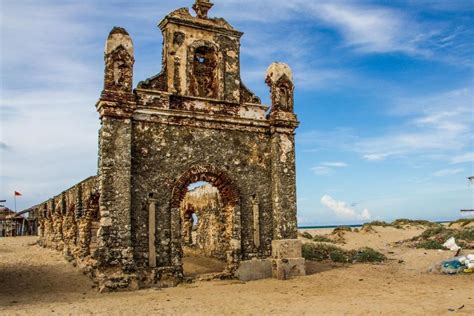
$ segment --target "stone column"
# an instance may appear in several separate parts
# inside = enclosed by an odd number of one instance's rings
[[[233,273],[236,271],[242,258],[242,243],[241,236],[242,232],[241,221],[241,213],[240,204],[226,206],[232,208],[232,230],[231,237],[229,245],[229,249],[227,252],[227,261],[226,272]]]
[[[136,105],[132,89],[133,67],[134,61],[132,40],[124,28],[115,27],[110,33],[105,45],[105,66],[104,89],[96,106],[101,118],[101,128],[99,134],[99,209],[101,217],[98,238],[98,254],[99,263],[104,266],[121,266],[124,271],[132,271],[134,267],[131,234],[131,168],[132,116]]]
[[[255,247],[257,251],[260,247],[260,215],[258,199],[255,196],[252,201],[253,224],[253,239]]]
[[[151,200],[149,201],[148,210],[148,245],[149,251],[148,255],[149,259],[149,267],[153,267],[152,268],[156,267],[156,255],[157,257],[156,248],[156,202],[155,200]]]
[[[182,271],[182,260],[183,252],[182,247],[181,228],[181,224],[180,211],[179,207],[171,207],[170,212],[171,220],[170,228],[171,232],[170,253],[170,264],[177,270]]]
[[[272,103],[272,107],[269,115],[269,119],[271,126],[271,153],[272,163],[271,168],[273,223],[273,239],[290,239],[297,238],[296,195],[296,180],[294,135],[294,131],[299,124],[293,111],[293,90],[292,73],[287,64],[275,63],[268,68],[266,82],[270,87]]]
[[[103,251],[105,263],[108,265],[114,265],[121,264],[128,265],[133,260],[131,238],[131,119],[120,119],[108,117],[103,117],[100,133],[100,140],[99,187],[100,193],[99,204],[100,218],[99,246]]]

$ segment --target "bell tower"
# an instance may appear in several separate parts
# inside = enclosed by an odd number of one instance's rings
[[[243,33],[236,30],[222,18],[208,18],[208,13],[213,5],[209,0],[197,0],[193,6],[196,16],[191,15],[188,8],[181,8],[167,15],[158,25],[163,35],[163,49],[162,72],[158,75],[140,83],[138,88],[165,91],[175,95],[203,98],[242,104],[241,95],[246,94],[247,90],[241,83],[240,72],[240,39]],[[259,99],[253,99],[251,103],[259,103]]]

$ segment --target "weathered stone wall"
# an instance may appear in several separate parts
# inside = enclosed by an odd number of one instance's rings
[[[46,247],[62,251],[66,258],[71,261],[84,262],[92,258],[91,245],[91,240],[97,238],[93,236],[98,231],[92,229],[93,226],[98,227],[99,218],[99,191],[97,177],[91,177],[78,184],[51,199],[40,204],[32,208],[39,220],[39,244]]]
[[[193,127],[188,124],[186,128],[158,124],[151,122],[136,122],[134,126],[133,155],[135,159],[134,176],[132,180],[134,191],[132,206],[134,222],[135,240],[138,247],[135,249],[137,262],[146,265],[146,230],[141,228],[147,226],[146,202],[150,194],[161,203],[158,207],[157,218],[158,227],[157,236],[157,247],[160,259],[157,261],[167,265],[169,232],[171,224],[170,203],[175,181],[195,165],[204,162],[208,164],[217,166],[224,171],[238,185],[241,211],[242,243],[242,254],[244,258],[270,254],[272,236],[271,189],[268,185],[271,177],[269,135],[262,133]],[[251,207],[251,199],[254,195],[258,196],[260,205],[262,233],[260,250],[254,248],[252,236],[252,216],[249,211]]]

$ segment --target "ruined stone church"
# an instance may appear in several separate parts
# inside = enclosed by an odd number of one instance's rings
[[[273,63],[262,77],[270,88],[272,106],[263,105],[258,97],[245,86],[240,77],[240,39],[243,35],[222,18],[209,18],[208,13],[213,5],[209,0],[197,0],[193,6],[195,16],[185,7],[167,15],[158,25],[163,35],[162,70],[157,74],[133,86],[134,49],[131,37],[124,28],[114,27],[106,41],[104,87],[96,106],[100,117],[98,173],[47,201],[34,207],[40,218],[40,244],[61,250],[68,259],[75,262],[105,290],[130,289],[152,286],[173,286],[183,280],[183,250],[191,241],[190,217],[193,204],[184,201],[190,184],[203,181],[215,187],[219,195],[218,209],[214,209],[206,227],[215,231],[200,238],[205,246],[213,237],[213,247],[206,254],[224,261],[226,266],[216,277],[248,280],[274,276],[280,278],[304,275],[304,260],[301,256],[301,245],[297,239],[294,132],[298,125],[293,102],[294,85],[291,70],[284,63]]]

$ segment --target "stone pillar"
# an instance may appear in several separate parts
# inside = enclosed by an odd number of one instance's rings
[[[149,261],[149,266],[153,268],[156,267],[156,211],[156,202],[155,200],[151,200],[149,201],[148,212],[148,241],[149,255],[148,253]]]
[[[96,106],[101,118],[101,128],[99,134],[99,189],[100,193],[99,208],[101,218],[98,236],[99,250],[97,254],[99,263],[104,266],[121,266],[125,272],[134,270],[133,253],[131,238],[131,163],[132,115],[136,105],[132,89],[133,67],[134,61],[132,40],[124,28],[115,27],[110,33],[106,43],[105,52],[105,65],[104,88],[99,101]]]
[[[305,275],[305,260],[302,256],[302,244],[297,238],[297,221],[295,151],[294,131],[299,124],[293,111],[294,105],[293,95],[294,89],[291,70],[286,64],[274,63],[267,70],[266,83],[270,86],[272,106],[269,116],[271,126],[272,180],[272,201],[274,220],[273,218],[274,231],[272,245],[272,276],[282,280],[292,277]]]
[[[231,238],[229,244],[229,249],[227,252],[227,261],[226,272],[233,273],[237,270],[240,262],[242,258],[242,251],[241,228],[241,213],[240,204],[226,206],[232,208],[232,227]]]
[[[255,196],[252,202],[253,223],[253,239],[255,247],[257,251],[260,247],[260,214],[258,200]]]
[[[178,271],[182,271],[182,260],[183,252],[182,247],[181,228],[181,224],[180,211],[179,207],[171,207],[171,220],[170,228],[171,232],[170,253],[170,264]]]
[[[305,260],[302,256],[302,244],[300,240],[296,239],[287,239],[283,240],[272,240],[272,277],[281,280],[285,280],[289,278],[305,275]]]
[[[269,116],[271,127],[271,151],[272,163],[271,168],[272,196],[273,220],[273,239],[292,239],[297,238],[296,195],[295,145],[294,136],[294,131],[299,124],[293,111],[293,84],[291,71],[287,65],[279,63],[275,63],[268,67],[266,81],[270,88],[272,103],[272,107]]]

